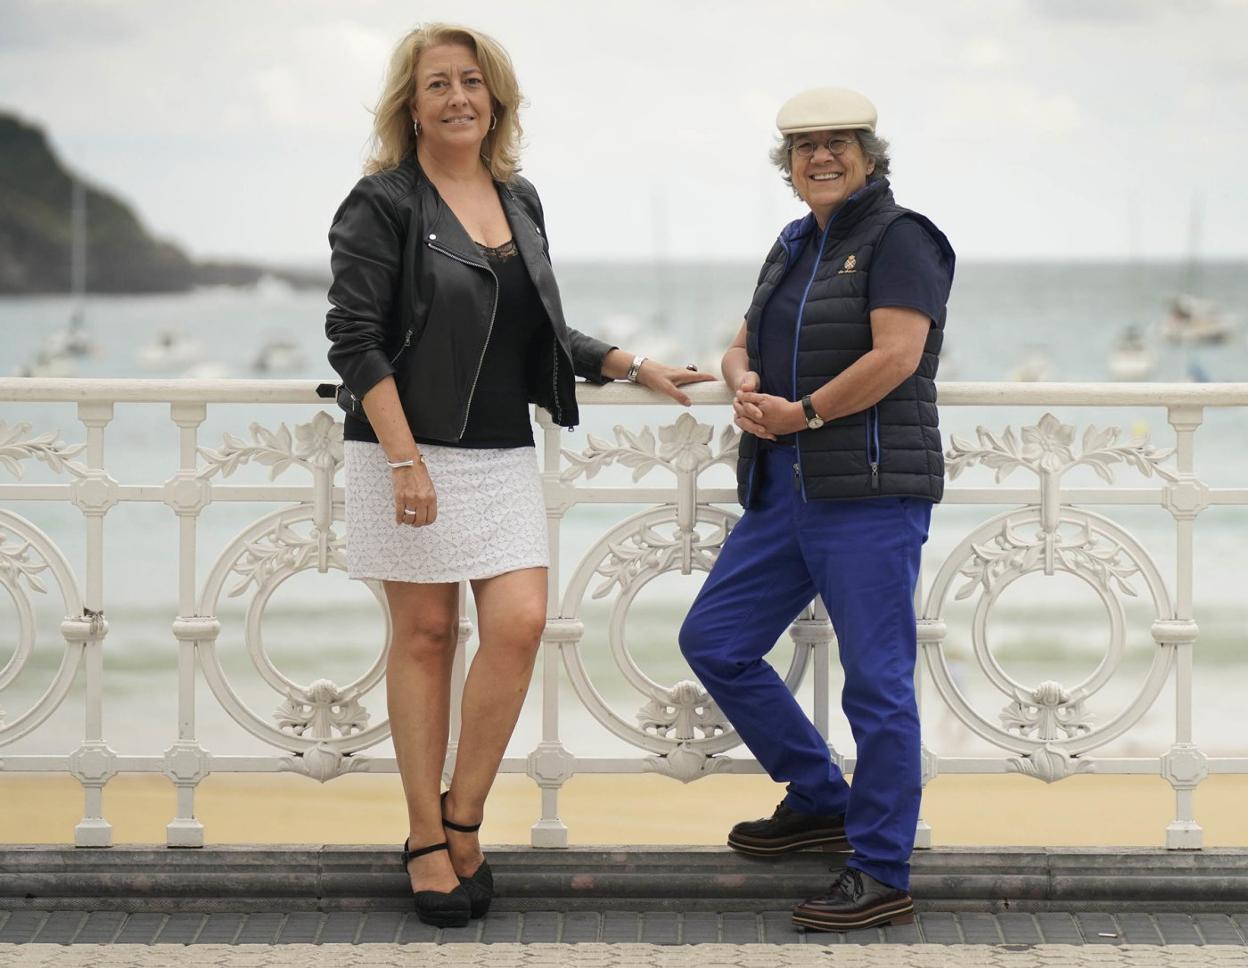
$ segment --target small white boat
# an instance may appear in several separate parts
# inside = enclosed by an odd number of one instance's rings
[[[1156,370],[1158,361],[1157,354],[1145,339],[1139,328],[1134,326],[1128,326],[1118,337],[1108,356],[1107,367],[1111,378],[1122,381],[1145,381],[1151,379]]]
[[[1184,345],[1215,345],[1227,342],[1234,336],[1236,328],[1234,319],[1221,311],[1212,300],[1181,292],[1172,299],[1168,315],[1162,321],[1162,333],[1169,341]]]
[[[14,371],[14,375],[21,377],[46,378],[64,378],[77,376],[76,368],[72,360],[68,357],[63,355],[51,354],[45,351],[40,351],[32,362],[19,367]]]
[[[170,369],[196,362],[203,357],[203,348],[199,341],[189,336],[181,330],[167,327],[158,331],[152,341],[140,348],[137,355],[139,364],[148,369]]]

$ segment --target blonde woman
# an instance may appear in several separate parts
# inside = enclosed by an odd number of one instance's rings
[[[551,265],[541,202],[532,185],[518,175],[520,90],[508,55],[494,39],[466,27],[430,24],[407,33],[395,50],[375,116],[374,153],[362,178],[337,210],[331,230],[333,280],[326,326],[330,362],[343,380],[338,399],[345,409],[348,566],[352,578],[382,580],[394,625],[387,666],[388,713],[410,821],[403,857],[422,922],[455,927],[487,912],[494,886],[477,838],[486,799],[525,697],[545,621],[548,555],[545,514],[527,405],[537,403],[562,427],[578,423],[574,375],[598,384],[623,377],[689,404],[680,386],[713,377],[627,353],[566,326]],[[478,613],[479,646],[463,686],[461,734],[450,789],[438,797],[449,735],[450,673],[457,635],[458,583],[470,581]]]

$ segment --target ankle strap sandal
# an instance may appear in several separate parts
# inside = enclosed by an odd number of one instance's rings
[[[470,825],[458,824],[445,818],[445,811],[446,799],[449,794],[449,790],[441,794],[441,804],[443,815],[442,823],[445,828],[462,833],[473,833],[479,831],[482,822]]]

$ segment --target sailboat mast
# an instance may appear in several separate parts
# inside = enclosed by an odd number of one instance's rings
[[[87,260],[86,217],[86,202],[85,189],[80,177],[75,174],[72,178],[72,213],[71,226],[72,230],[71,253],[71,292],[76,302],[72,317],[74,322],[81,323],[84,315],[85,305]]]

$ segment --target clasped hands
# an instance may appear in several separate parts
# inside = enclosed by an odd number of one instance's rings
[[[760,380],[759,375],[750,370],[742,377],[733,399],[734,422],[738,428],[763,439],[776,440],[777,436],[791,434],[808,428],[802,404],[777,396],[759,392]]]

